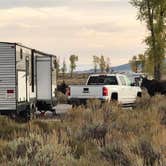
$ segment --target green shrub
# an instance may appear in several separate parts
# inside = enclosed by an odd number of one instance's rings
[[[44,134],[48,135],[46,134],[52,133],[56,128],[57,130],[58,122],[52,122],[41,120],[35,120],[33,121],[32,122],[32,126],[37,126],[41,132],[42,131]]]
[[[159,111],[161,118],[160,116],[161,120],[161,124],[166,125],[166,96],[157,95],[157,96],[154,97],[156,98],[153,98],[152,102],[151,102],[153,106],[153,108],[155,108]]]
[[[83,126],[83,127],[80,132],[80,134],[78,138],[81,140],[95,140],[99,142],[99,145],[104,145],[105,143],[105,139],[107,132],[107,127],[103,124],[91,124],[87,125]]]
[[[131,152],[132,152],[137,156],[138,156],[142,159],[143,165],[151,166],[164,165],[164,155],[163,155],[161,150],[161,146],[158,147],[158,149],[154,143],[152,143],[152,138],[150,137],[148,138],[147,136],[143,136],[138,139],[136,144],[133,146],[136,146],[132,148]]]
[[[127,166],[133,165],[132,164],[130,159],[127,155],[127,150],[122,148],[124,147],[121,144],[113,143],[109,145],[108,145],[100,151],[105,159],[110,162],[111,165]]]
[[[142,97],[141,98],[139,97],[137,98],[136,103],[136,108],[139,109],[149,109],[151,105],[151,98],[147,92],[145,91],[142,92]]]
[[[75,166],[79,165],[84,166],[90,165],[99,166],[101,165],[106,166],[112,165],[131,166],[140,166],[145,165],[149,166],[166,165],[166,150],[165,152],[166,144],[166,129],[165,127],[166,97],[159,95],[152,97],[143,94],[142,99],[137,99],[136,105],[135,109],[131,110],[122,109],[118,103],[112,102],[110,103],[106,102],[101,104],[99,101],[89,101],[88,107],[81,106],[72,108],[64,117],[64,121],[54,120],[39,120],[41,119],[34,120],[27,124],[17,123],[5,117],[0,117],[0,165],[9,165],[13,166],[18,165],[62,165]]]
[[[70,150],[67,146],[59,145],[55,140],[53,145],[50,141],[46,143],[41,135],[32,134],[31,133],[29,137],[28,137],[16,139],[13,141],[9,142],[3,150],[3,153],[1,153],[0,160],[0,164],[2,165],[6,164],[7,165],[13,165],[11,166],[20,165],[39,165],[37,166],[46,165],[53,165],[57,164],[58,165],[59,160],[65,160],[65,156],[69,154],[70,154]]]

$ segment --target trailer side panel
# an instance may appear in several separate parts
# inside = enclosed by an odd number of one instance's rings
[[[8,110],[16,110],[16,68],[15,51],[15,44],[5,43],[0,43],[0,111],[6,111],[6,114]]]
[[[51,83],[51,57],[43,56],[41,57],[37,57],[37,100],[50,100],[52,99],[52,95],[51,88],[52,90]]]

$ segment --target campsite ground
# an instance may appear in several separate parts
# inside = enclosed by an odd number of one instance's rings
[[[106,165],[138,166],[147,165],[155,166],[159,165],[163,166],[166,165],[166,104],[166,97],[157,95],[151,99],[145,92],[143,98],[137,100],[137,107],[133,110],[124,110],[116,103],[106,103],[101,105],[100,101],[96,100],[89,101],[86,108],[82,106],[71,109],[59,121],[45,121],[38,119],[33,120],[28,123],[18,123],[11,120],[6,117],[0,117],[0,165],[62,165],[66,165],[70,166],[76,165],[85,166],[90,165],[95,166]]]

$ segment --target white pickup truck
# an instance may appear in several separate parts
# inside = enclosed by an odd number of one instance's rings
[[[128,77],[122,74],[93,74],[95,75],[90,75],[87,81],[86,85],[70,85],[67,91],[68,99],[69,103],[75,105],[82,104],[86,104],[87,99],[98,99],[102,101],[108,101],[115,100],[122,104],[123,105],[130,105],[134,103],[137,97],[141,97],[142,93],[141,92],[141,88],[137,86],[132,85],[131,82]]]

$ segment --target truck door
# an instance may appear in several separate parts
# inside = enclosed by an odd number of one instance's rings
[[[134,99],[135,99],[134,92],[134,87],[131,86],[131,83],[129,79],[125,76],[123,76],[123,80],[124,79],[126,83],[126,87],[124,88],[126,88],[125,93],[125,97],[126,103],[133,103]]]
[[[51,83],[52,85],[51,76],[51,64],[52,66],[51,61],[51,57],[45,56],[40,56],[42,57],[37,56],[36,59],[36,70],[37,78],[36,76],[37,80],[37,100],[51,100],[52,98],[52,90]]]

